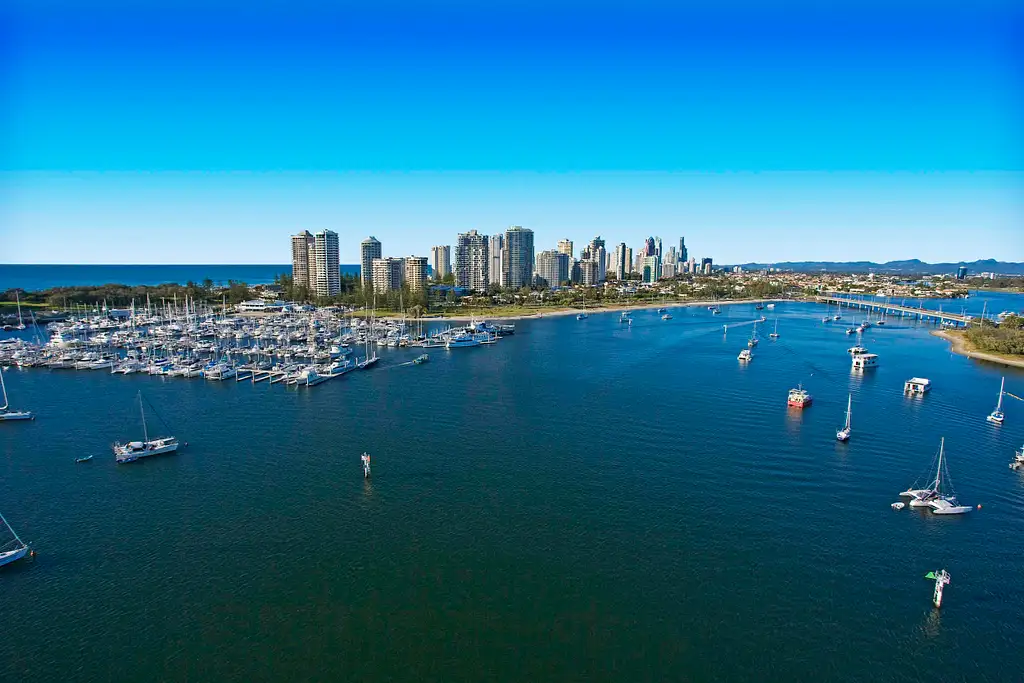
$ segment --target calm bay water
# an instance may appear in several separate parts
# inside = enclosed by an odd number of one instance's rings
[[[882,681],[911,676],[921,680],[1008,681],[1020,676],[1020,625],[1024,616],[1020,553],[1024,530],[1024,476],[1006,467],[1024,438],[1024,404],[1009,399],[1003,428],[985,423],[1004,373],[1009,391],[1024,394],[1024,374],[955,357],[926,327],[896,320],[869,331],[863,343],[881,356],[881,368],[851,376],[844,324],[821,325],[821,306],[779,304],[779,342],[762,341],[748,367],[736,362],[751,327],[720,328],[755,318],[752,305],[730,306],[713,319],[705,309],[677,309],[669,322],[651,311],[637,313],[630,328],[610,314],[519,322],[516,335],[492,347],[431,352],[424,366],[397,367],[417,352],[384,348],[381,366],[309,390],[41,369],[8,372],[12,404],[40,414],[33,423],[0,425],[0,509],[39,553],[35,561],[0,569],[0,599],[7,622],[0,639],[0,679],[24,674],[56,681],[296,681],[300,680],[597,681]],[[140,388],[188,447],[176,456],[116,467],[106,445],[136,427],[129,411]],[[888,507],[930,462],[945,435],[953,481],[962,500],[985,507],[959,519]],[[943,567],[953,575],[942,612],[932,610],[926,572]],[[802,413],[786,410],[786,391],[800,382],[815,395],[814,405]],[[931,377],[935,389],[921,400],[903,397],[902,383],[913,375]],[[849,392],[853,394],[853,439],[845,445],[834,442]],[[359,453],[373,453],[373,480],[362,480]],[[90,464],[74,465],[76,454],[96,453]],[[1000,309],[1023,307],[1011,296]]]
[[[251,285],[272,283],[278,274],[291,274],[291,265],[193,265],[87,265],[55,264],[46,265],[0,264],[0,291],[15,287],[30,291],[66,286],[95,286],[107,283],[122,284],[134,286],[145,285],[151,286],[168,283],[184,284],[190,281],[201,283],[208,277],[218,285],[224,285],[230,280],[245,282]],[[342,274],[359,274],[359,265],[341,264]]]

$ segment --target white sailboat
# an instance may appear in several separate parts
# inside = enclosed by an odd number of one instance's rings
[[[178,449],[179,443],[175,437],[161,437],[150,441],[142,397],[140,390],[138,397],[143,433],[143,441],[130,441],[125,443],[115,442],[112,447],[117,463],[125,463],[132,462],[141,458],[167,453],[174,452]]]
[[[778,330],[778,319],[776,318],[774,331],[768,335],[772,339],[776,339],[780,337],[777,330]]]
[[[846,413],[846,419],[844,427],[836,431],[836,439],[841,442],[845,442],[849,440],[851,433],[851,419],[852,393],[848,397],[848,405]]]
[[[586,309],[585,292],[582,297],[582,309],[583,309],[581,313],[577,314],[576,319],[581,320],[588,318],[588,313],[587,315]]]
[[[987,420],[995,424],[1001,424],[1004,422],[1005,416],[1002,410],[1002,402],[1004,393],[1005,377],[1001,378],[1001,385],[997,405],[993,411],[987,416]]]
[[[22,541],[14,530],[9,524],[4,517],[0,513],[0,521],[13,538],[8,541],[4,541],[0,542],[0,566],[6,565],[25,557],[30,551],[29,546]]]
[[[0,421],[30,420],[35,418],[32,412],[25,411],[19,411],[9,410],[9,404],[3,377],[2,368],[0,368],[0,392],[2,392],[3,404],[0,408]]]
[[[933,514],[944,515],[955,515],[967,513],[973,509],[969,506],[960,505],[955,495],[951,493],[944,493],[942,487],[944,475],[948,486],[949,475],[944,466],[944,437],[940,442],[940,447],[935,477],[925,488],[911,488],[900,493],[900,497],[907,497],[911,499],[909,503],[911,507],[930,507]]]

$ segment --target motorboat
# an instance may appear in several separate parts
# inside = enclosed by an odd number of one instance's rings
[[[738,356],[738,360],[747,362],[753,359],[753,355],[749,349],[744,349],[740,351]]]
[[[798,385],[798,388],[792,389],[789,392],[787,402],[788,406],[802,409],[811,405],[813,398],[807,391],[802,389],[802,385]]]

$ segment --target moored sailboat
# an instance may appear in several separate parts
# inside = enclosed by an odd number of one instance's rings
[[[34,419],[33,413],[26,411],[19,411],[9,410],[9,404],[3,377],[2,368],[0,368],[0,392],[2,392],[3,404],[0,408],[0,421],[5,421],[28,420]]]
[[[845,442],[848,441],[851,435],[851,419],[852,393],[848,397],[848,405],[846,413],[846,419],[844,427],[836,431],[836,439],[841,442]]]
[[[952,491],[948,471],[945,467],[944,454],[944,436],[941,440],[935,477],[923,488],[911,488],[900,493],[900,497],[907,497],[911,499],[909,503],[911,507],[930,507],[933,514],[942,515],[952,515],[965,514],[973,509],[969,506],[961,505]],[[944,482],[950,491],[948,494],[942,490]]]
[[[139,404],[143,433],[143,441],[129,441],[125,443],[115,442],[112,447],[117,463],[125,463],[132,462],[141,458],[167,453],[174,452],[178,449],[179,443],[176,437],[163,437],[150,440],[141,391],[137,395]]]
[[[2,515],[0,513],[0,521],[4,527],[8,530],[13,538],[11,540],[3,541],[0,545],[0,567],[16,561],[26,556],[30,551],[29,545],[24,543]]]
[[[1002,377],[999,395],[996,407],[987,417],[986,419],[990,422],[1001,425],[1005,420],[1005,416],[1002,410],[1002,402],[1004,393],[1005,377]]]

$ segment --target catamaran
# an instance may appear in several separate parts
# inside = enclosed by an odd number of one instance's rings
[[[3,377],[2,368],[0,368],[0,392],[2,390],[3,404],[0,408],[0,421],[29,420],[34,419],[33,413],[26,411],[17,411],[9,410],[9,404]]]
[[[175,437],[163,437],[151,440],[149,438],[147,425],[142,396],[140,391],[137,396],[139,404],[143,433],[143,441],[130,441],[125,443],[115,442],[112,447],[117,463],[129,463],[144,457],[174,452],[178,449],[179,443]]]
[[[7,522],[0,513],[0,521],[14,539],[0,543],[0,566],[6,565],[25,557],[30,551],[29,546],[22,541],[14,530]]]
[[[813,398],[807,391],[802,389],[802,384],[796,388],[789,391],[787,402],[788,406],[802,409],[811,405]]]
[[[940,448],[938,456],[938,462],[934,479],[923,488],[911,488],[900,493],[900,497],[907,497],[911,499],[909,503],[911,507],[929,507],[935,515],[954,515],[967,513],[973,509],[969,506],[960,505],[954,493],[943,493],[942,486],[944,477],[950,490],[948,470],[944,466],[944,436],[940,442]]]
[[[851,419],[852,393],[848,397],[848,405],[846,413],[846,419],[844,427],[836,431],[836,439],[841,442],[845,442],[849,440],[851,433]]]
[[[1002,401],[1004,393],[1005,377],[1001,378],[1001,385],[997,405],[993,411],[987,416],[987,420],[992,423],[1001,425],[1004,421],[1005,417],[1002,408]]]

